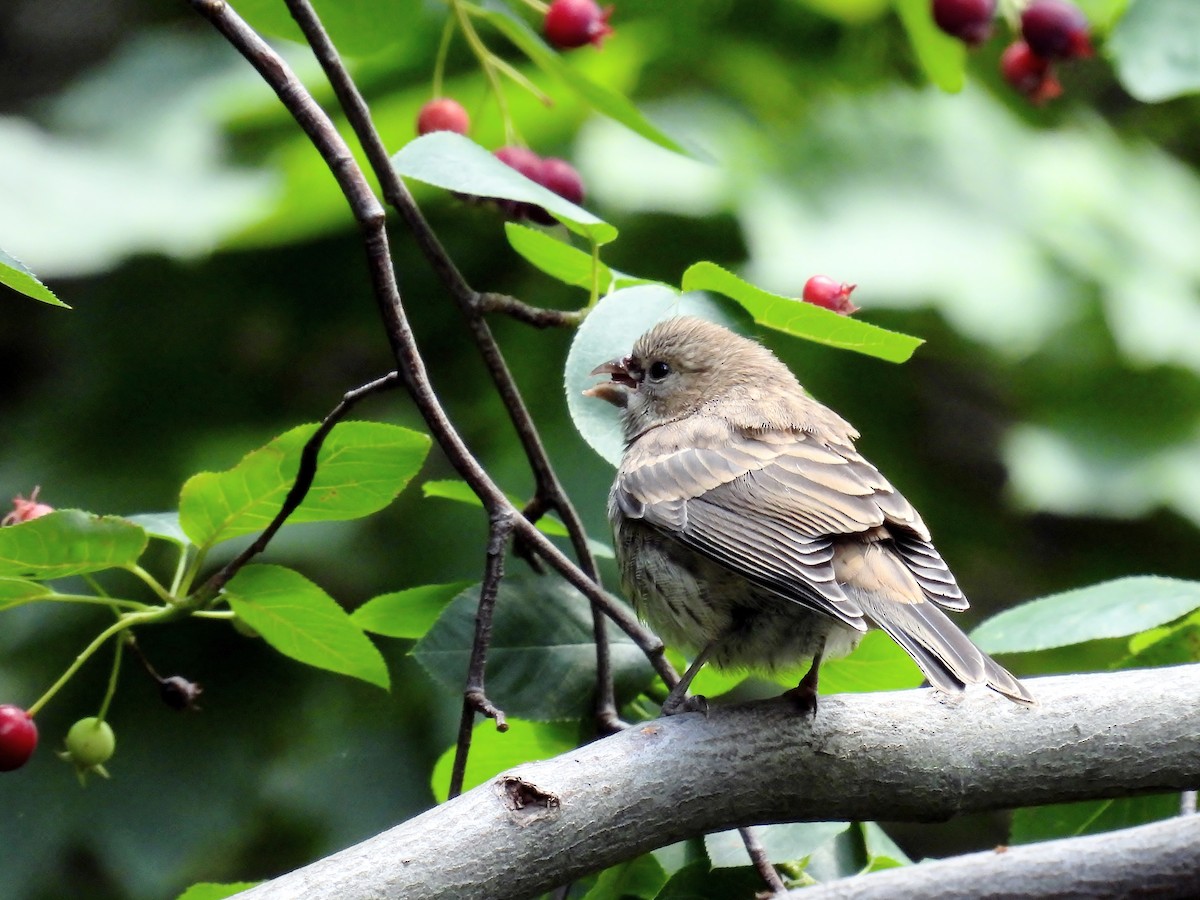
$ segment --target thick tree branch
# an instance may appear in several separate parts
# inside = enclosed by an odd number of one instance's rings
[[[1200,783],[1200,665],[1035,679],[1028,682],[1040,705],[1022,708],[979,688],[953,698],[929,690],[825,697],[815,720],[796,715],[790,702],[776,700],[654,720],[547,761],[527,763],[374,838],[243,894],[252,900],[390,898],[523,898],[682,838],[752,823],[827,820],[940,820],[966,812],[1187,789]]]
[[[795,900],[889,900],[902,897],[918,897],[928,900],[985,897],[1008,900],[1056,898],[1173,898],[1195,898],[1200,880],[1200,816],[1181,817],[1109,833],[975,853],[796,890],[786,895]]]

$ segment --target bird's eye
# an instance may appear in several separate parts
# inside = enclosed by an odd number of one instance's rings
[[[653,361],[649,367],[648,372],[649,376],[652,380],[659,381],[663,379],[669,375],[671,370],[669,365],[665,362],[661,361]]]

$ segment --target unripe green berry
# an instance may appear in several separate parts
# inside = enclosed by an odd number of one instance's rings
[[[94,717],[86,717],[76,722],[69,730],[66,740],[67,757],[80,769],[90,769],[101,765],[110,759],[115,751],[115,736],[111,727],[107,722]]]

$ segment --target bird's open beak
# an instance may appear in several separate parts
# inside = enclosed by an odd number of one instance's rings
[[[630,358],[626,357],[601,364],[591,371],[589,375],[611,375],[611,380],[593,386],[581,392],[586,396],[601,399],[622,408],[628,404],[628,390],[636,390],[637,382],[631,375],[629,369]]]

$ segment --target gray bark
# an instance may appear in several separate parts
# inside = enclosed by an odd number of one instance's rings
[[[963,855],[959,857],[862,876],[789,892],[788,897],[798,900],[889,900],[901,897],[919,897],[923,900],[973,900],[985,895],[990,900],[1028,900],[1032,898],[1071,898],[1075,900],[1098,900],[1102,898],[1194,898],[1200,895],[1200,816],[1190,815],[1115,832]]]
[[[527,763],[375,837],[242,894],[248,900],[323,900],[524,897],[684,838],[753,823],[834,820],[945,820],[959,813],[1194,788],[1200,780],[1200,665],[1034,679],[1027,681],[1039,705],[1023,708],[981,688],[954,697],[928,690],[824,697],[815,719],[798,716],[788,700],[767,701],[650,721],[550,760]]]

